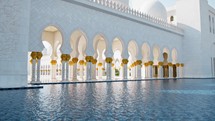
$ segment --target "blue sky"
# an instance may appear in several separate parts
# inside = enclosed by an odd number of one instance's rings
[[[176,0],[159,0],[167,7],[174,5]],[[208,0],[209,4],[215,8],[215,0]]]

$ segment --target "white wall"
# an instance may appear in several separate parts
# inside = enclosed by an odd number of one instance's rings
[[[1,44],[0,45],[0,88],[3,87],[11,87],[26,86],[27,84],[27,61],[28,53],[27,55],[28,47],[29,22],[30,6],[30,1],[28,0],[21,0],[23,1],[15,0],[1,0],[0,3],[0,40]]]
[[[76,30],[81,30],[86,33],[88,41],[89,39],[88,45],[92,44],[93,39],[96,35],[101,33],[107,38],[108,42],[108,49],[111,49],[112,41],[114,38],[118,37],[124,41],[124,48],[127,48],[127,45],[130,40],[136,40],[140,49],[144,42],[148,42],[151,47],[156,44],[162,47],[169,47],[170,51],[173,48],[177,48],[179,55],[181,57],[181,47],[182,41],[182,36],[173,32],[170,32],[165,30],[161,30],[150,26],[146,24],[140,23],[133,20],[127,20],[117,15],[108,14],[96,9],[92,9],[81,6],[71,3],[59,1],[51,2],[53,0],[38,0],[36,1],[32,1],[31,18],[30,34],[31,38],[30,43],[38,43],[36,44],[29,44],[29,51],[36,47],[33,46],[39,44],[40,31],[44,28],[49,25],[53,25],[57,26],[63,35],[63,43],[69,44],[70,37],[72,33]],[[88,46],[87,54],[94,55],[91,53],[94,53],[91,46]],[[141,56],[137,58],[142,58],[141,55],[143,54],[138,54]],[[65,47],[61,48],[65,50]],[[181,59],[179,56],[179,60],[181,61]]]

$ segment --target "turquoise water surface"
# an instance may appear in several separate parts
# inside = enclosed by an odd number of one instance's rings
[[[192,79],[186,79],[182,80],[166,80],[144,81],[115,82],[103,83],[74,84],[66,85],[46,85],[43,89],[21,90],[0,91],[0,121],[58,121],[83,120],[96,121],[94,120],[103,121],[123,121],[128,120],[141,121],[139,120],[160,121],[215,121],[215,80],[211,79],[200,79],[196,80]]]

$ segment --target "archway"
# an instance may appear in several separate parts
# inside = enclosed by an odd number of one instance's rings
[[[154,56],[153,63],[153,77],[158,77],[158,72],[159,72],[158,68],[160,53],[160,49],[158,45],[155,45],[153,48],[153,58]]]
[[[177,56],[178,52],[177,54],[177,49],[174,48],[172,51],[172,71],[171,76],[175,78],[178,76],[177,72],[178,74],[177,65],[178,65],[177,62]]]
[[[71,55],[72,59],[71,57],[70,66],[70,80],[77,81],[77,80],[84,81],[86,78],[86,64],[85,59],[86,55],[87,39],[86,35],[83,31],[79,30],[75,31],[74,31],[71,36],[70,41],[71,47],[73,51],[72,51],[70,55]]]
[[[37,59],[37,63],[35,63],[37,66],[37,75],[39,75],[38,79],[36,79],[41,81],[39,82],[50,82],[57,81],[57,71],[59,72],[61,71],[59,67],[59,71],[57,67],[59,64],[60,66],[59,55],[60,49],[63,40],[62,35],[58,28],[54,26],[47,26],[43,31],[41,37],[42,42],[44,46],[44,48],[41,54],[43,55],[41,59]],[[30,69],[31,72],[36,71],[32,69],[34,68]],[[32,72],[31,75],[32,76],[33,76]],[[31,64],[30,66],[32,66]]]
[[[102,35],[97,35],[94,39],[93,44],[95,52],[94,57],[95,58],[97,59],[97,63],[95,63],[95,67],[93,67],[97,69],[95,69],[96,73],[95,73],[93,78],[99,79],[101,80],[105,78],[104,76],[106,76],[106,72],[105,67],[106,67],[105,60],[106,57],[105,54],[107,47],[107,45],[105,37]]]
[[[113,55],[114,55],[113,59],[114,67],[113,66],[114,70],[112,71],[114,71],[113,76],[114,79],[122,79],[123,77],[123,72],[122,57],[123,49],[123,45],[122,41],[118,38],[116,38],[113,40],[112,47]],[[119,66],[117,70],[116,66],[116,63],[119,62],[120,62],[120,68]],[[115,74],[118,73],[117,75]]]
[[[142,56],[143,58],[142,63],[143,63],[142,70],[142,77],[145,78],[149,78],[150,76],[150,72],[148,63],[150,58],[150,46],[146,43],[145,42],[142,46]]]
[[[129,63],[128,64],[133,66],[130,66],[130,68],[128,72],[130,74],[128,74],[130,79],[134,79],[137,78],[137,74],[138,70],[137,69],[137,65],[133,64],[137,61],[136,55],[137,56],[138,51],[138,47],[136,42],[133,40],[129,42],[128,47],[129,59]]]

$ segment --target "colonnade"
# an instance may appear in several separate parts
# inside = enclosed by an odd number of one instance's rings
[[[70,54],[62,54],[61,57],[61,70],[57,70],[57,60],[52,60],[50,61],[51,65],[50,70],[51,80],[56,81],[57,81],[56,77],[57,73],[57,71],[60,71],[61,80],[62,82],[75,81],[82,81],[101,80],[105,79],[106,80],[115,80],[115,63],[113,63],[113,58],[111,57],[106,57],[105,62],[104,64],[100,62],[99,62],[92,56],[87,56],[86,55],[85,60],[80,60],[77,58],[71,58]],[[176,63],[174,64],[170,62],[169,63],[163,62],[159,62],[156,66],[153,61],[149,61],[144,63],[142,60],[137,60],[129,65],[129,60],[125,58],[123,58],[120,67],[122,71],[118,73],[124,76],[122,76],[121,80],[139,79],[156,78],[172,78],[183,77],[183,70],[184,64],[182,63]],[[31,52],[31,62],[32,66],[31,83],[40,83],[41,67],[40,62],[41,64],[42,52]],[[80,79],[78,79],[78,74],[79,72]],[[104,76],[107,78],[102,78]],[[79,65],[79,70],[78,68]]]

